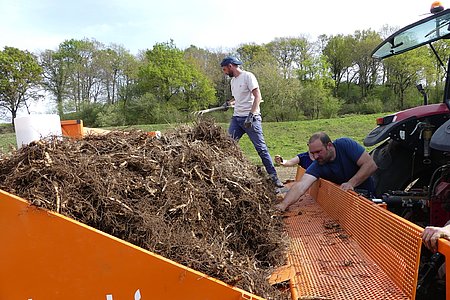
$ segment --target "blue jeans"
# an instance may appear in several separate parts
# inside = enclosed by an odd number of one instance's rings
[[[268,174],[271,175],[278,175],[273,165],[272,159],[270,155],[266,144],[264,138],[262,128],[262,119],[260,115],[258,115],[253,117],[252,127],[248,128],[245,128],[244,124],[246,117],[233,116],[230,123],[228,131],[229,135],[235,140],[237,141],[246,133],[247,133],[263,163]]]

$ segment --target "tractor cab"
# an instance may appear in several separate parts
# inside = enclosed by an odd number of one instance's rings
[[[431,225],[442,226],[450,219],[450,212],[442,207],[443,202],[447,202],[450,186],[450,59],[446,64],[432,44],[437,41],[450,38],[450,9],[445,9],[436,1],[430,10],[432,14],[395,32],[383,41],[372,53],[372,57],[376,59],[382,59],[402,54],[419,47],[428,45],[436,57],[439,65],[446,71],[443,102],[429,104],[425,90],[421,82],[416,85],[424,97],[423,105],[397,112],[377,119],[377,126],[366,137],[364,141],[365,146],[377,146],[370,153],[379,167],[374,177],[376,188],[376,194],[386,202],[390,210],[411,221],[423,226]]]

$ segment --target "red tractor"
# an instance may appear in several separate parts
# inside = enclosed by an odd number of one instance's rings
[[[379,168],[375,175],[376,193],[388,205],[388,209],[422,226],[443,226],[450,218],[450,200],[450,71],[450,58],[446,67],[432,44],[438,40],[450,38],[450,8],[436,13],[426,18],[402,28],[387,38],[373,51],[372,56],[377,59],[381,59],[400,54],[424,45],[429,45],[446,72],[446,77],[443,103],[437,104],[428,104],[427,95],[420,83],[417,87],[424,97],[424,105],[402,111],[377,119],[377,127],[368,134],[364,141],[365,146],[372,146],[379,144],[371,153]]]
[[[450,38],[450,9],[444,10],[441,5],[431,8],[432,15],[428,17],[403,28],[394,33],[385,40],[373,51],[372,56],[377,59],[381,59],[400,54],[424,45],[429,45],[441,65],[446,71],[446,77],[443,102],[439,104],[428,104],[427,94],[420,83],[416,86],[425,99],[423,105],[402,111],[377,119],[377,127],[368,134],[364,141],[365,146],[373,146],[379,144],[371,153],[379,168],[374,176],[377,194],[387,205],[388,209],[404,218],[421,226],[442,226],[450,220],[450,57],[446,67],[432,44],[437,41]],[[445,299],[445,292],[437,274],[445,258],[439,253],[432,254],[425,248],[422,252],[417,289],[416,299]]]

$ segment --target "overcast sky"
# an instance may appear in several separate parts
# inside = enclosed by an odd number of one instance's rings
[[[208,49],[231,49],[243,43],[267,43],[278,37],[297,37],[303,35],[313,40],[319,35],[352,34],[355,30],[372,29],[378,31],[385,23],[391,26],[402,27],[424,17],[429,11],[432,1],[418,0],[279,0],[272,1],[254,0],[230,0],[226,1],[206,0],[61,0],[0,0],[0,47],[9,46],[33,52],[46,49],[56,50],[60,43],[68,39],[94,39],[107,45],[112,43],[121,45],[135,54],[140,50],[150,49],[155,43],[167,42],[173,39],[176,46],[183,49],[191,45]]]

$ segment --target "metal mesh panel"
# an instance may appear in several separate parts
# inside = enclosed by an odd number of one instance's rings
[[[421,228],[398,217],[364,198],[343,191],[333,184],[320,180],[320,186],[316,185],[310,193],[317,196],[318,202],[307,196],[295,207],[290,208],[299,212],[286,219],[288,231],[291,241],[290,261],[296,271],[293,283],[301,297],[321,297],[327,299],[414,299],[420,253],[420,236]]]
[[[387,275],[410,297],[414,297],[417,281],[417,273],[420,256],[421,243],[420,234],[422,230],[419,226],[413,224],[384,209],[379,207],[368,200],[355,194],[345,192],[335,185],[325,181],[320,181],[320,186],[317,197],[319,203],[329,216],[336,219],[341,225],[358,243],[367,255],[374,259]]]

